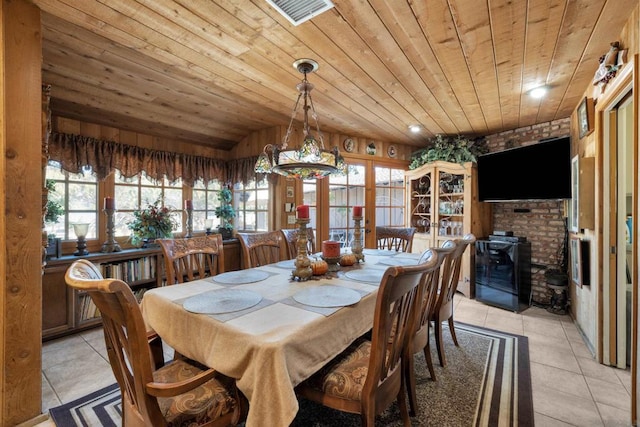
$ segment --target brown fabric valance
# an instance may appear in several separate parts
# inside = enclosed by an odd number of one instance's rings
[[[254,169],[258,156],[244,158],[229,162],[227,166],[227,182],[236,183],[242,183],[246,185],[249,181],[255,180],[257,182],[261,181],[265,176],[265,174],[257,174]]]
[[[262,179],[262,175],[257,176],[253,170],[257,157],[241,159],[227,162],[219,159],[156,150],[107,141],[85,136],[53,132],[49,144],[49,159],[59,162],[63,170],[73,173],[81,173],[83,167],[91,166],[98,179],[103,180],[116,169],[120,171],[124,177],[130,178],[144,171],[150,178],[159,180],[165,177],[172,182],[180,178],[188,185],[193,186],[194,182],[201,178],[205,183],[215,179],[220,182],[245,183],[254,179]]]

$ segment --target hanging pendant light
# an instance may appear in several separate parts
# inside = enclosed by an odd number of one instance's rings
[[[336,146],[331,150],[325,149],[317,114],[315,110],[311,96],[311,91],[314,87],[307,79],[307,74],[314,72],[318,69],[318,63],[310,59],[299,59],[293,63],[294,68],[304,75],[302,82],[296,86],[299,93],[293,109],[290,122],[281,145],[268,144],[258,158],[254,170],[258,173],[276,173],[290,178],[305,179],[322,178],[331,174],[341,174],[346,172],[346,165]],[[299,149],[292,149],[288,147],[294,121],[301,99],[303,107],[303,129],[304,137]],[[312,135],[308,120],[309,110],[316,123],[316,129],[317,139]]]

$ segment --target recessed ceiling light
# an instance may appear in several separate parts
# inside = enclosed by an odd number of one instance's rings
[[[419,133],[421,131],[422,127],[419,125],[411,125],[410,124],[409,129],[412,133]]]
[[[530,90],[528,93],[531,97],[538,99],[544,97],[548,91],[548,87],[546,86],[540,86]]]

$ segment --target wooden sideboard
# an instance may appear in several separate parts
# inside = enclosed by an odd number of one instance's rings
[[[64,277],[67,269],[76,259],[83,258],[89,260],[101,268],[105,277],[120,278],[129,284],[138,298],[142,297],[144,290],[165,285],[164,262],[160,247],[144,249],[130,249],[112,253],[92,253],[86,256],[65,256],[48,260],[42,280],[42,339],[46,341],[100,325],[101,319],[91,300],[85,293],[71,289],[66,285]],[[238,238],[223,241],[225,261],[225,271],[239,270],[241,263],[241,252]]]

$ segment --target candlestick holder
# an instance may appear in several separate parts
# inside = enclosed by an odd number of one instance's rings
[[[297,279],[300,281],[307,281],[312,275],[311,261],[308,256],[307,247],[307,225],[310,221],[309,218],[297,218],[296,222],[299,228],[297,242],[297,256],[294,264],[296,268],[292,272],[293,279]]]
[[[115,209],[104,209],[103,212],[105,213],[107,221],[106,227],[106,231],[107,239],[103,244],[101,250],[104,253],[119,252],[122,250],[119,244],[115,239],[114,226],[114,219]]]
[[[186,217],[186,232],[184,236],[185,238],[189,238],[193,237],[193,209],[191,208],[187,208],[185,209]]]
[[[328,268],[328,272],[336,272],[340,270],[340,264],[339,266],[340,257],[326,257],[323,255],[320,257],[325,261],[327,262]]]
[[[351,246],[351,252],[355,255],[357,262],[365,262],[365,257],[363,253],[362,241],[361,222],[363,218],[362,216],[353,216],[354,223],[354,237]]]

